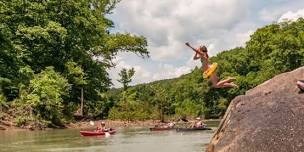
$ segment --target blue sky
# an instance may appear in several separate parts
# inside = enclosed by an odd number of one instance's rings
[[[117,81],[119,71],[123,68],[135,68],[136,73],[133,79],[132,85],[141,83],[145,83],[157,80],[179,77],[180,75],[188,73],[196,66],[201,63],[192,60],[192,51],[185,47],[184,43],[189,42],[195,46],[203,44],[207,46],[212,57],[223,50],[231,49],[238,46],[244,46],[245,42],[249,40],[251,34],[258,28],[274,22],[279,22],[285,19],[293,20],[299,17],[304,17],[304,0],[160,0],[123,0],[117,6],[110,18],[114,21],[115,25],[114,31],[123,32],[121,33],[129,32],[146,37],[148,41],[148,47],[151,57],[143,59],[133,54],[127,53],[121,53],[115,58],[116,67],[109,70],[110,76],[115,87],[121,86]]]

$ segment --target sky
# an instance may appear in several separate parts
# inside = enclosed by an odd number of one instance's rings
[[[114,32],[130,33],[146,37],[148,44],[148,50],[150,53],[150,58],[142,58],[134,54],[128,53],[120,53],[114,60],[116,66],[108,71],[115,87],[123,86],[117,82],[119,71],[123,68],[134,68],[136,72],[133,78],[131,85],[150,82],[163,79],[175,78],[188,73],[196,66],[200,66],[200,62],[192,60],[193,56],[193,52],[184,45],[186,41],[196,47],[203,45],[207,46],[210,55],[213,56],[222,51],[231,49],[240,46],[245,46],[246,41],[250,40],[250,35],[257,29],[269,24],[279,22],[286,20],[295,20],[300,17],[304,17],[304,0],[122,0],[117,6],[109,17],[115,24]]]

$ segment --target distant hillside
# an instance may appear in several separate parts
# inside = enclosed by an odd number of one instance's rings
[[[304,65],[304,20],[300,18],[297,22],[272,24],[259,29],[254,33],[244,47],[240,47],[224,51],[211,58],[211,62],[217,62],[219,65],[217,72],[221,79],[230,76],[236,77],[236,82],[240,87],[237,89],[215,89],[211,88],[207,81],[202,79],[202,74],[201,69],[196,68],[190,73],[174,79],[162,80],[144,84],[140,84],[129,88],[126,92],[116,90],[115,97],[111,99],[115,104],[115,113],[119,113],[124,110],[120,104],[123,98],[125,103],[130,96],[130,100],[134,103],[138,103],[137,108],[132,110],[142,109],[140,111],[147,111],[146,115],[141,118],[157,118],[154,113],[162,113],[161,109],[165,115],[186,116],[193,116],[203,115],[208,118],[222,116],[230,102],[233,98],[244,93],[248,90],[260,84],[278,74],[295,69]],[[157,94],[161,94],[162,99],[156,99],[159,98]],[[159,102],[162,102],[161,107]],[[110,117],[115,115],[110,115]]]

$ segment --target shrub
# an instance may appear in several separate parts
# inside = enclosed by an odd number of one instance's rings
[[[17,127],[21,127],[26,125],[28,123],[29,119],[27,117],[21,116],[19,116],[15,119]]]
[[[29,106],[33,107],[34,114],[41,118],[51,122],[56,125],[61,125],[61,118],[63,118],[63,101],[62,97],[68,94],[69,89],[69,85],[66,79],[58,73],[54,71],[53,67],[47,67],[45,70],[38,74],[37,73],[31,81],[30,79],[29,90],[30,90],[28,94],[25,94],[25,97],[20,97],[24,99],[25,99],[26,104],[31,105]]]

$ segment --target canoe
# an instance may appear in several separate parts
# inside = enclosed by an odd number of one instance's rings
[[[200,128],[176,128],[177,133],[178,132],[187,131],[197,131],[208,130],[212,130],[212,129],[207,127],[204,127]]]
[[[95,130],[93,131],[80,131],[80,134],[83,136],[102,136],[107,134],[105,133],[108,133],[112,135],[112,134],[116,133],[116,130],[115,129],[111,129],[111,130],[106,132],[102,131]]]
[[[161,128],[155,127],[153,128],[149,128],[151,132],[152,131],[161,131],[172,130],[176,128]]]

